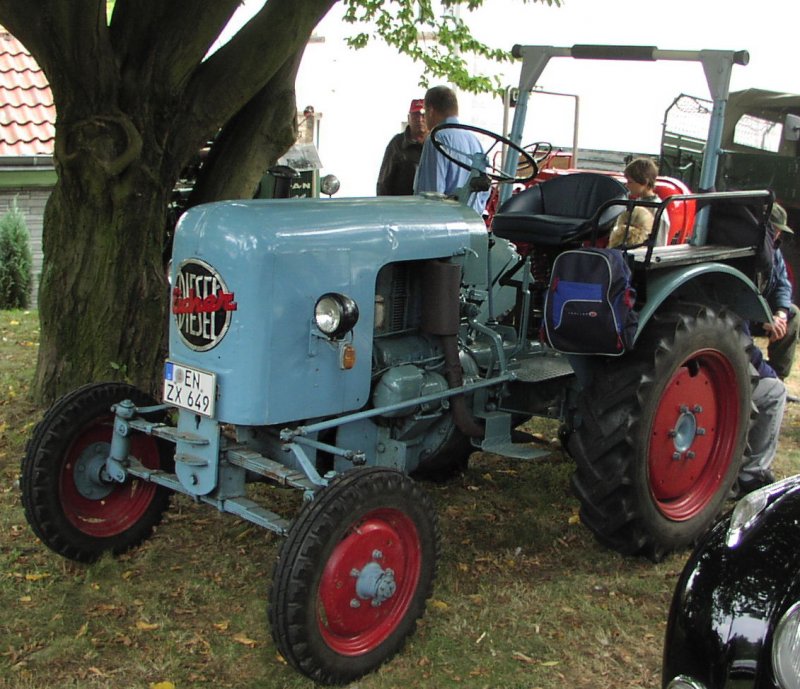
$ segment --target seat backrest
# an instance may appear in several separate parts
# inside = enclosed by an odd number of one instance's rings
[[[515,194],[505,201],[496,213],[521,213],[534,215],[543,213],[543,202],[541,188],[541,184],[536,184]]]
[[[607,175],[592,173],[577,173],[561,176],[550,179],[540,185],[544,203],[544,214],[588,219],[592,217],[602,204],[609,200],[625,198],[627,190],[621,183]]]
[[[669,218],[669,236],[666,240],[666,244],[682,244],[687,242],[692,233],[696,212],[696,205],[694,201],[677,201],[668,205],[666,212]],[[662,200],[674,195],[683,195],[691,193],[690,189],[680,180],[662,176],[657,179],[654,191],[658,197]]]

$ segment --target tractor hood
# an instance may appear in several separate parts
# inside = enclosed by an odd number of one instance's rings
[[[484,222],[474,211],[455,202],[415,197],[354,199],[297,199],[218,202],[190,209],[182,217],[176,230],[173,255],[170,331],[170,359],[215,374],[218,388],[217,417],[222,422],[250,425],[265,425],[336,414],[362,407],[369,398],[376,276],[385,263],[473,255],[488,240]],[[359,321],[345,339],[355,347],[356,365],[347,371],[340,366],[342,342],[331,341],[316,330],[313,319],[315,302],[325,293],[343,294],[357,303]]]

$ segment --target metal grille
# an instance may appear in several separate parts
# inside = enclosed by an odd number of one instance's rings
[[[665,130],[675,134],[704,140],[708,132],[713,103],[709,100],[681,94],[673,103],[667,111]]]

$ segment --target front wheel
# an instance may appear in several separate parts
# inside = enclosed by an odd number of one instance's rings
[[[579,400],[575,428],[567,443],[577,466],[572,483],[581,504],[581,518],[603,544],[624,554],[643,554],[657,560],[669,552],[692,544],[708,527],[720,511],[737,476],[749,429],[752,387],[751,368],[746,348],[752,346],[735,315],[701,305],[681,304],[655,317],[631,355],[605,362]]]
[[[410,478],[396,471],[383,468],[356,469],[338,477],[307,504],[292,527],[276,562],[269,608],[270,627],[278,650],[293,667],[317,682],[328,684],[345,683],[368,673],[398,652],[422,615],[432,588],[439,548],[439,532],[432,501]]]
[[[168,506],[169,490],[132,478],[120,484],[106,479],[103,470],[109,453],[114,421],[113,404],[129,398],[138,406],[149,406],[155,404],[151,398],[132,386],[120,383],[101,383],[83,386],[59,399],[36,427],[27,447],[21,466],[21,492],[25,515],[33,530],[43,543],[62,556],[82,562],[91,562],[107,551],[120,553],[138,544],[148,537]],[[169,460],[166,447],[153,437],[136,433],[131,440],[131,454],[147,468],[163,469]]]

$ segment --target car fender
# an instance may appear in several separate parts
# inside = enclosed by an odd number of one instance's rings
[[[797,527],[800,510],[800,493],[796,479],[792,478],[772,486],[773,496],[761,511],[753,514],[746,523],[745,530],[736,543],[728,543],[731,515],[719,521],[700,541],[684,567],[676,586],[670,610],[665,638],[662,672],[662,686],[666,687],[671,679],[678,676],[687,676],[708,689],[720,689],[739,684],[757,689],[773,689],[771,656],[773,636],[779,619],[800,597],[800,532]]]

